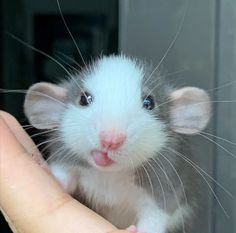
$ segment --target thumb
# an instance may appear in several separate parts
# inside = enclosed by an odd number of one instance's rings
[[[26,134],[22,133],[19,141],[18,139],[19,133],[22,129],[14,118],[9,120],[9,116],[4,113],[0,113],[0,206],[7,219],[11,219],[17,232],[32,233],[40,233],[44,232],[57,233],[89,233],[101,233],[113,231],[117,229],[101,217],[75,200],[63,191],[60,185],[44,170],[32,158],[27,152],[32,143]],[[9,128],[9,121],[11,124]]]

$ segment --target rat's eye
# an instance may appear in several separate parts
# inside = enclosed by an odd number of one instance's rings
[[[146,97],[143,101],[143,107],[148,110],[152,110],[155,106],[154,100],[152,96],[151,97],[150,95]]]
[[[84,91],[81,95],[79,104],[82,106],[87,106],[92,103],[93,99],[91,95],[89,93],[85,92]]]

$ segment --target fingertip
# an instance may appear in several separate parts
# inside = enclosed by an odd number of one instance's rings
[[[36,162],[44,167],[45,163],[44,159],[43,159],[41,154],[36,146],[30,137],[23,129],[15,117],[8,113],[3,111],[0,111],[0,119],[2,120],[2,124],[5,124],[4,131],[1,132],[6,132],[6,130],[10,130],[14,136],[18,141],[24,148],[33,158]],[[7,129],[6,129],[6,125],[7,127]]]
[[[17,122],[16,118],[7,112],[0,110],[0,118],[4,119],[7,123],[7,121],[11,122],[9,121],[13,122]]]

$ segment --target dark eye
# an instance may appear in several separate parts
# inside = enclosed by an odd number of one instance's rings
[[[93,99],[91,95],[89,93],[85,92],[83,93],[82,93],[80,98],[80,102],[79,102],[81,106],[87,106],[92,103]]]
[[[147,96],[143,101],[143,107],[148,110],[152,110],[155,106],[154,100],[152,96]]]

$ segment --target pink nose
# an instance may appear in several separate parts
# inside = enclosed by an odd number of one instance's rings
[[[100,142],[102,147],[107,149],[114,150],[119,149],[117,148],[121,147],[124,142],[126,138],[126,136],[124,134],[116,132],[113,130],[111,131],[102,131],[99,136],[100,136]]]

